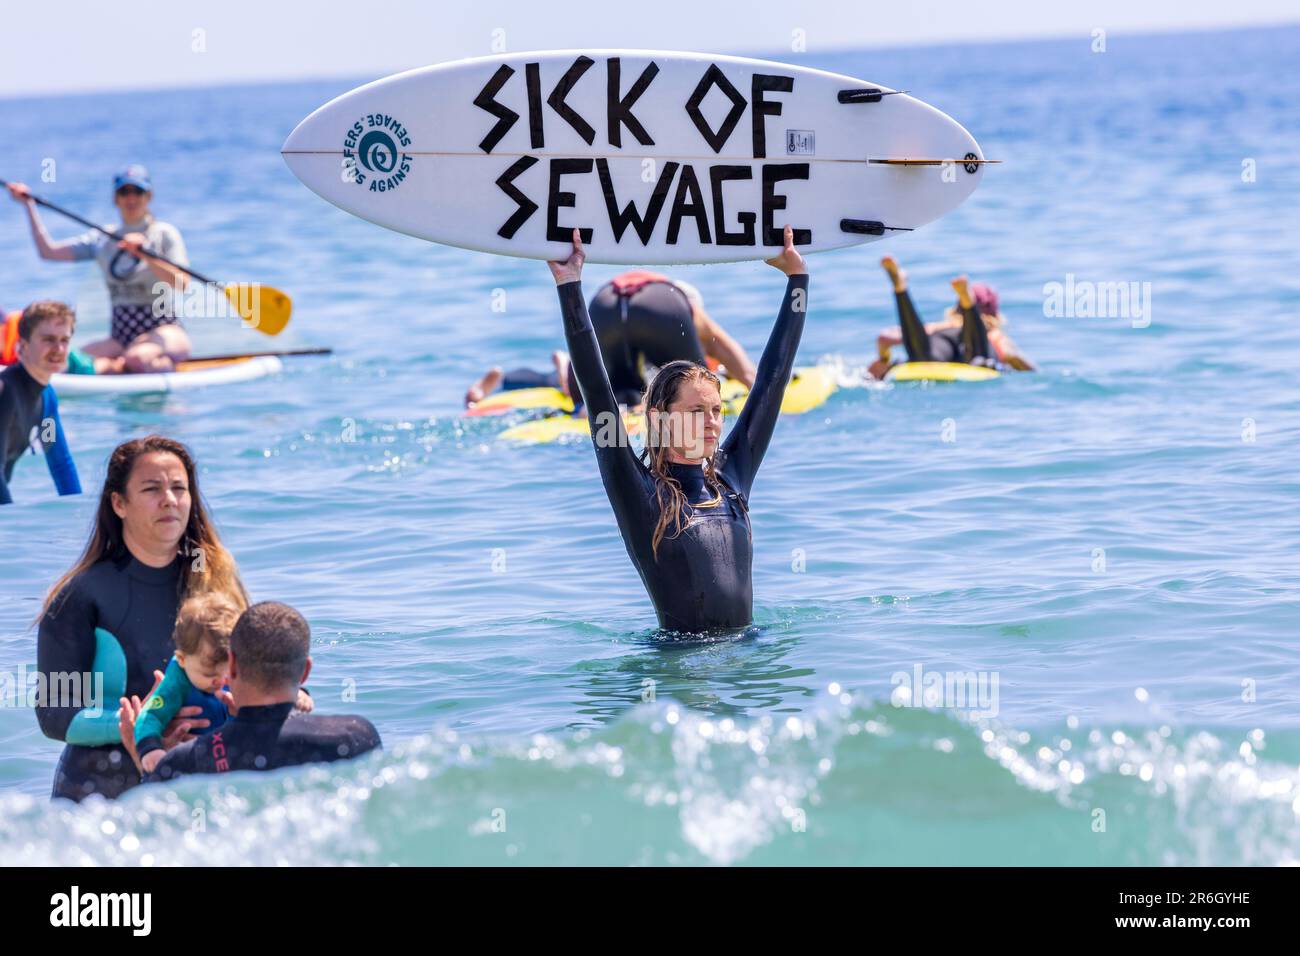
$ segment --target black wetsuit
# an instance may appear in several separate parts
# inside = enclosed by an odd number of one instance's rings
[[[557,372],[553,369],[547,372],[538,371],[527,367],[521,367],[504,373],[500,386],[502,391],[549,387],[559,389],[560,385]]]
[[[895,293],[904,347],[911,362],[943,362],[996,366],[996,356],[991,346],[984,322],[974,306],[962,309],[963,323],[961,328],[945,328],[932,333],[927,332],[913,305],[907,290]]]
[[[16,461],[30,449],[34,434],[42,445],[50,472],[60,495],[79,494],[81,489],[59,418],[57,400],[53,389],[36,381],[19,361],[0,372],[0,490],[0,504],[12,503],[12,498],[8,486]]]
[[[616,400],[625,405],[639,405],[647,383],[645,374],[647,365],[660,367],[674,360],[689,360],[705,364],[705,354],[695,328],[691,305],[685,294],[670,282],[650,280],[630,294],[621,294],[613,282],[598,289],[589,306],[590,319]],[[577,397],[576,372],[570,369],[570,393]]]
[[[41,730],[50,738],[67,742],[55,773],[53,796],[79,800],[93,793],[114,798],[140,781],[135,767],[120,742],[117,713],[120,696],[146,697],[153,685],[153,671],[165,669],[174,651],[173,630],[178,606],[179,558],[166,568],[151,568],[127,554],[101,561],[77,576],[62,591],[39,624],[36,662],[51,691],[59,684],[48,675],[102,674],[102,700],[90,701],[56,693],[38,695],[36,714]]]
[[[693,632],[742,629],[752,623],[752,539],[747,507],[753,480],[768,447],[794,363],[805,320],[808,279],[806,275],[790,277],[778,317],[757,369],[755,384],[742,411],[713,459],[725,488],[722,500],[716,507],[691,509],[691,524],[674,538],[671,523],[660,543],[657,561],[652,551],[652,538],[659,516],[654,478],[627,443],[617,405],[578,282],[563,283],[558,290],[572,365],[588,409],[600,473],[629,554],[653,602],[662,629]],[[698,466],[671,466],[690,502],[712,498]],[[617,420],[618,444],[602,445],[600,429],[608,434],[610,421]]]
[[[268,770],[316,762],[328,762],[356,757],[380,747],[380,738],[374,726],[365,718],[351,715],[304,715],[292,717],[293,701],[279,704],[243,707],[217,731],[191,740],[172,749],[146,778],[146,782],[166,781],[182,775],[252,770]]]

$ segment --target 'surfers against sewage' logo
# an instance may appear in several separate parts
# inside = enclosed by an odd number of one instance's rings
[[[370,113],[362,117],[347,130],[343,144],[343,178],[373,192],[388,192],[398,187],[409,176],[413,157],[407,150],[411,147],[411,139],[405,126],[392,116],[384,113]]]

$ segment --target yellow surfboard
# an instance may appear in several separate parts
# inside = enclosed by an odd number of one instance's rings
[[[481,416],[505,413],[510,411],[529,410],[560,411],[568,413],[573,412],[573,403],[563,392],[551,387],[536,387],[511,390],[493,393],[465,412],[466,416]]]
[[[573,411],[573,402],[558,389],[546,387],[509,390],[491,394],[465,413],[469,416],[481,416],[499,414],[510,411],[549,411],[569,413]],[[834,369],[827,366],[797,367],[785,392],[782,409],[785,414],[799,414],[810,410],[825,402],[838,387]],[[722,379],[722,397],[724,401],[724,414],[737,414],[743,406],[748,394],[744,385],[734,380]]]
[[[549,417],[523,423],[507,430],[500,435],[499,439],[525,444],[548,444],[568,438],[581,438],[589,435],[589,425],[587,417],[575,418],[567,414],[557,414]],[[640,434],[644,416],[628,413],[623,416],[625,429],[631,437]]]
[[[782,413],[794,415],[805,413],[822,405],[838,387],[834,369],[824,366],[797,368],[785,392],[782,403]],[[586,418],[573,418],[568,414],[572,409],[571,403],[568,408],[557,407],[550,417],[523,423],[506,430],[499,437],[504,440],[534,444],[553,442],[572,435],[580,436],[590,434]],[[748,390],[740,383],[725,379],[721,387],[725,414],[734,415],[739,413],[748,397]],[[642,426],[642,415],[624,415],[624,422],[629,434],[636,435]],[[500,394],[513,395],[522,392],[553,392],[563,398],[563,394],[551,389],[527,389]],[[545,407],[539,404],[526,404],[512,407],[524,409],[533,409]],[[527,397],[524,401],[532,401],[534,397]]]
[[[906,362],[892,367],[886,374],[886,380],[900,382],[930,381],[935,382],[963,382],[984,381],[999,377],[1000,373],[995,369],[961,363],[929,362]]]

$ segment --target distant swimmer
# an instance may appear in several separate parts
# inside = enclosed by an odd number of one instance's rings
[[[37,251],[42,259],[54,261],[96,260],[103,273],[111,300],[110,338],[88,344],[84,351],[94,357],[115,360],[101,372],[168,372],[190,355],[190,340],[175,314],[172,290],[187,288],[188,274],[149,255],[150,250],[186,266],[189,262],[181,234],[173,225],[156,219],[148,208],[153,195],[150,176],[143,166],[131,165],[114,178],[113,193],[122,224],[107,227],[125,236],[120,243],[93,230],[71,239],[57,242],[50,238],[26,184],[8,183],[11,197],[25,206]],[[157,294],[154,289],[156,283],[164,283],[166,290]]]
[[[51,376],[66,368],[75,322],[73,310],[61,302],[44,301],[34,303],[24,310],[15,330],[17,361],[0,372],[0,471],[0,505],[13,503],[9,485],[17,461],[30,450],[40,446],[56,489],[60,495],[81,494],[81,486],[59,415],[57,397],[50,383]]]
[[[952,286],[957,295],[957,305],[947,310],[942,322],[922,324],[909,294],[906,274],[894,258],[886,256],[880,262],[893,283],[900,326],[882,331],[878,338],[878,358],[868,369],[877,380],[883,377],[893,363],[891,355],[892,346],[903,344],[910,362],[945,362],[992,366],[1004,366],[1021,371],[1035,371],[1034,367],[1005,332],[1006,319],[999,314],[997,293],[985,284],[969,284],[965,276],[953,279]]]
[[[517,368],[507,372],[500,367],[492,367],[473,385],[466,391],[465,404],[469,409],[497,390],[507,391],[529,388],[553,387],[569,397],[569,359],[566,352],[557,349],[552,354],[553,371],[542,372],[529,368]]]
[[[556,282],[573,371],[586,402],[599,470],[628,552],[654,604],[662,629],[692,633],[741,629],[752,623],[752,538],[748,510],[753,480],[770,443],[805,323],[808,280],[804,260],[794,247],[792,229],[785,227],[783,252],[767,262],[789,277],[782,305],[757,369],[750,395],[730,434],[721,445],[722,407],[719,378],[700,360],[674,360],[661,366],[643,396],[649,420],[646,450],[639,457],[628,444],[619,405],[582,292],[583,247],[576,229],[570,259],[548,263]]]

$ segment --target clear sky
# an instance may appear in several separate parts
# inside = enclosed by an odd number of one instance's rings
[[[39,3],[7,1],[0,25],[4,40],[0,63],[0,97],[62,92],[201,85],[266,80],[341,76],[375,78],[405,69],[470,56],[540,49],[608,47],[775,54],[790,49],[798,29],[808,51],[1083,34],[1101,27],[1112,35],[1300,22],[1298,0],[912,0],[883,3],[864,0],[591,0],[480,2],[465,0],[141,0],[130,2]]]

